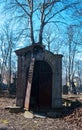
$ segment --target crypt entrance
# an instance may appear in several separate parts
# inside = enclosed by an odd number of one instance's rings
[[[30,101],[30,108],[35,108],[33,107],[37,108],[35,107],[42,108],[51,108],[52,104],[52,70],[50,66],[47,62],[43,61],[36,60],[34,64],[35,64],[34,67],[33,77],[32,82],[31,92]]]
[[[53,108],[58,108],[62,107],[62,55],[60,54],[54,54],[44,48],[46,47],[38,43],[33,45],[32,45],[15,51],[17,55],[18,59],[17,79],[16,94],[16,106],[18,106],[22,108],[27,108],[25,109],[33,108],[36,106],[39,108],[50,108],[55,109]]]

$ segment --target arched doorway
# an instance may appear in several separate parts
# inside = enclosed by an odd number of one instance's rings
[[[52,100],[52,70],[50,66],[47,62],[43,61],[35,61],[34,69],[33,78],[31,90],[30,103],[30,107],[36,107],[36,106],[40,108],[51,108]]]

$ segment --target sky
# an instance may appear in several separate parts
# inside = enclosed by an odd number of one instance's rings
[[[52,24],[45,27],[45,30],[50,33],[51,37],[52,38],[54,39],[52,43],[51,44],[50,48],[51,50],[54,54],[58,53],[59,54],[63,54],[63,60],[65,56],[67,58],[67,62],[69,60],[68,57],[68,51],[69,53],[68,46],[68,41],[69,41],[67,33],[68,31],[67,27],[71,25],[78,25],[76,29],[74,26],[74,32],[73,37],[75,41],[76,42],[81,44],[81,46],[78,47],[78,52],[76,54],[76,61],[79,61],[81,65],[82,64],[82,3],[76,6],[77,7],[72,6],[72,8],[67,9],[56,15],[56,16],[52,19],[56,21],[55,25]],[[5,3],[3,3],[3,0],[0,0],[0,34],[2,34],[2,28],[5,28],[5,26],[3,25],[10,24],[9,19],[10,19],[15,16],[14,20],[12,20],[12,23],[10,27],[10,30],[13,30],[14,33],[16,29],[16,33],[21,31],[21,27],[25,26],[26,28],[28,25],[27,20],[28,19],[24,18],[19,21],[20,20],[16,18],[16,15],[18,15],[22,12],[17,10],[15,10],[11,15],[11,11],[10,11],[7,13],[3,11],[5,8]],[[20,48],[22,48],[28,45],[29,41],[29,38],[27,38],[21,37],[19,41],[16,40],[16,38],[15,37],[16,42],[15,48],[13,49],[13,53],[12,53],[15,64],[13,64],[15,67],[15,71],[17,68],[17,64],[16,64],[17,59],[16,55],[14,51]],[[53,11],[55,12],[59,9],[61,9],[66,5],[72,5],[73,2],[82,2],[82,0],[60,0],[64,2],[62,3],[58,2],[55,7]],[[39,28],[39,22],[37,18],[37,15],[34,15],[34,30],[38,30]],[[38,40],[37,33],[38,31],[35,32],[35,38],[37,42]],[[66,76],[65,73],[62,73],[63,77],[63,84],[65,83],[64,76]],[[78,12],[80,12],[81,15],[78,15],[77,11],[76,13],[75,10],[76,8]],[[48,49],[47,45],[45,40],[44,39],[46,49]],[[21,2],[26,0],[18,0],[21,1]],[[2,59],[0,56],[0,60],[2,61]],[[13,1],[11,0],[6,0],[9,1]],[[18,37],[18,34],[15,36]],[[41,0],[37,1],[40,2]]]
[[[73,24],[71,25],[79,24],[78,20],[79,21],[81,21],[82,23],[82,15],[78,17],[73,16],[75,15],[74,12],[75,11],[74,7],[72,8],[66,9],[66,10],[61,12],[60,14],[56,15],[54,19],[56,20],[54,21],[62,21],[57,23],[56,22],[56,26],[54,26],[55,29],[54,34],[56,35],[58,34],[59,39],[62,39],[63,41],[63,38],[66,33],[66,29],[68,25]],[[1,26],[5,24],[3,23],[7,23],[10,16],[11,17],[12,17],[9,12],[6,16],[6,13],[2,13],[4,12],[2,11],[5,7],[5,2],[3,5],[3,1],[1,5],[0,3],[0,27],[3,27]],[[64,4],[63,4],[59,2],[57,4],[55,7],[55,10],[54,11],[58,10],[58,8],[61,8],[65,5],[72,4],[74,2],[82,2],[82,0],[71,0],[73,1],[69,0],[60,0],[63,1]],[[23,38],[24,39],[21,39],[20,43],[17,48],[19,47],[26,46],[25,42],[27,41]],[[34,17],[34,25],[37,30],[38,30],[38,22],[36,22],[36,17]],[[80,3],[79,7],[78,4],[76,7],[78,11],[82,9],[82,5]],[[24,23],[25,25],[24,20],[21,22],[20,22],[21,26],[23,26]],[[16,25],[16,28],[18,28],[19,24],[18,26],[17,23],[14,27],[14,30]],[[58,33],[57,29],[57,25],[58,27],[60,31]],[[37,34],[38,33],[35,33],[35,38]],[[7,0],[10,1],[12,0]],[[16,20],[15,18],[15,20],[14,23]],[[24,40],[24,44],[23,42]]]
[[[50,26],[49,24],[48,28],[50,29],[51,27],[53,31],[51,32],[53,37],[54,36],[55,36],[55,40],[51,45],[51,51],[53,51],[57,43],[57,45],[59,44],[59,53],[63,53],[64,54],[67,48],[67,46],[68,38],[66,32],[67,34],[67,26],[72,25],[78,25],[78,27],[80,23],[82,24],[82,15],[80,16],[78,16],[77,11],[75,14],[75,8],[73,7],[68,9],[67,9],[54,17],[55,21],[57,21],[54,27],[53,25]],[[0,5],[0,30],[1,30],[3,25],[7,23],[9,18],[12,18],[13,14],[11,16],[10,11],[8,14],[4,13],[3,12],[4,6],[5,8],[5,2],[3,5],[3,1]],[[16,29],[20,31],[19,28],[23,26],[23,25],[27,26],[26,21],[28,20],[24,19],[20,20],[22,21],[18,21],[15,17],[15,19],[12,23],[12,29]],[[56,5],[54,10],[52,11],[57,11],[58,9],[63,7],[65,5],[71,4],[70,5],[74,2],[82,2],[82,0],[60,0],[63,1],[63,4],[59,2]],[[21,40],[16,43],[16,46],[14,50],[20,48],[27,46],[27,41],[28,43],[29,39],[25,39],[24,37],[20,39]],[[81,32],[82,28],[82,26],[81,24],[81,28],[79,28],[77,29],[75,34],[74,34],[77,38],[76,40],[77,42],[77,39],[81,39],[82,41],[82,30]],[[82,60],[82,44],[79,48],[79,52],[80,51],[77,55],[77,59]],[[35,29],[37,30],[39,26],[38,22],[36,17],[34,17],[34,21]],[[76,7],[78,11],[78,12],[82,13],[82,4],[77,5]],[[80,36],[77,37],[77,35],[78,30],[80,35]],[[37,36],[37,33],[35,33],[36,40],[37,38],[38,40]],[[60,45],[61,45],[63,46],[60,47]],[[47,28],[48,27],[44,28],[47,29]],[[53,52],[56,53],[56,51]],[[12,0],[7,0],[10,1]],[[15,15],[17,14],[16,12]],[[62,22],[59,22],[60,21]],[[17,24],[14,24],[15,23]],[[79,40],[78,41],[79,43]]]

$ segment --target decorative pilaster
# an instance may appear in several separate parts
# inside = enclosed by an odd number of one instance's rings
[[[52,93],[52,108],[58,108],[62,107],[62,55],[55,55],[54,63],[54,67],[53,80]]]

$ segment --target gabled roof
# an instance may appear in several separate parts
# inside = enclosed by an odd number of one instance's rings
[[[43,49],[45,48],[45,46],[39,43],[35,43],[35,44],[25,47],[15,51],[16,54],[19,55],[17,54],[22,54],[32,50],[34,50],[32,49],[38,46]]]

